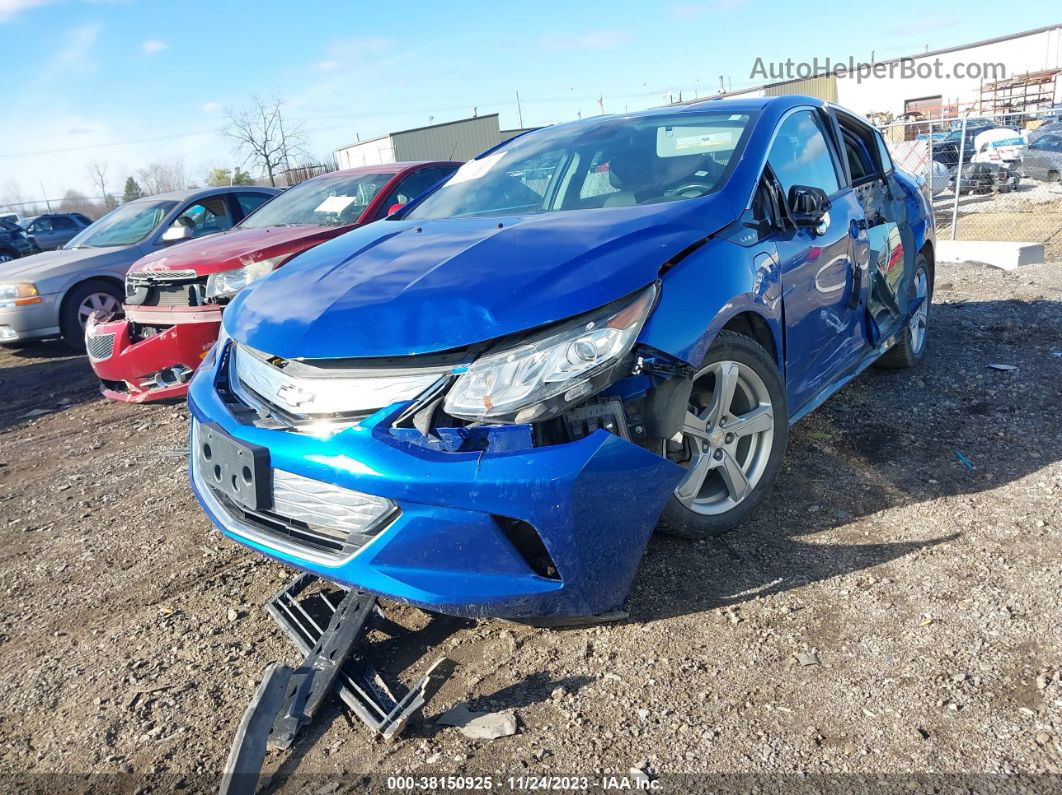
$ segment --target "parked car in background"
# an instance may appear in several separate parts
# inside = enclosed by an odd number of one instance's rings
[[[1034,129],[1027,130],[1022,133],[1027,145],[1031,144],[1041,137],[1048,134],[1062,134],[1062,122],[1056,121],[1052,121],[1044,124]]]
[[[24,222],[24,218],[18,214],[4,214],[0,216],[0,222],[17,225],[21,226]]]
[[[23,227],[36,245],[40,251],[51,251],[62,247],[71,240],[83,229],[90,225],[91,221],[81,213],[69,213],[65,214],[48,214],[40,215],[26,221]]]
[[[392,217],[313,248],[232,300],[223,319],[223,333],[190,384],[192,486],[202,506],[226,537],[327,579],[436,611],[477,617],[562,618],[607,614],[622,605],[653,527],[694,538],[709,538],[739,524],[760,503],[781,469],[789,427],[869,366],[908,367],[924,355],[934,270],[934,227],[925,182],[894,167],[881,134],[865,120],[819,99],[787,96],[713,101],[589,119],[529,132],[469,162],[452,177]]]
[[[0,264],[6,263],[16,259],[34,254],[37,250],[33,243],[23,229],[18,225],[9,221],[0,220]],[[0,266],[0,279],[3,278],[4,269]]]
[[[963,163],[968,163],[974,158],[977,148],[974,141],[978,135],[988,130],[997,129],[1007,129],[1012,138],[1020,135],[1017,130],[1013,130],[1009,128],[1001,128],[994,124],[967,125],[965,139],[961,128],[952,129],[942,139],[932,141],[932,159],[943,164],[951,169],[959,163],[960,153]]]
[[[1025,140],[1017,133],[1007,128],[992,128],[978,133],[974,139],[974,155],[971,162],[980,163],[992,163],[1003,166],[1012,170],[1019,170],[1025,148]]]
[[[1041,181],[1056,182],[1062,173],[1062,130],[1056,133],[1048,133],[1037,138],[1026,147],[1022,163],[1022,173],[1027,177]]]
[[[183,397],[188,380],[216,339],[224,306],[240,291],[302,252],[361,225],[384,218],[391,207],[403,204],[455,171],[461,163],[451,162],[391,163],[331,173],[304,182],[288,190],[222,235],[152,254],[138,261],[127,275],[124,318],[90,321],[86,329],[87,351],[104,395],[115,400],[141,402]]]
[[[124,292],[124,275],[135,260],[171,245],[229,229],[250,212],[280,192],[276,188],[248,187],[229,187],[175,192],[141,199],[120,206],[80,232],[61,250],[37,254],[0,267],[0,345],[60,335],[74,350],[84,350],[84,327],[89,316],[98,311],[115,311],[120,307]]]

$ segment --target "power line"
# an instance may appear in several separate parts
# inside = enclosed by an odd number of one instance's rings
[[[0,159],[11,159],[101,149],[219,134],[219,129],[209,129],[93,144],[89,144],[19,152],[0,152]],[[301,123],[330,120],[355,120],[400,116],[413,116],[424,113],[435,114],[468,110],[472,107],[466,104],[426,110],[387,110],[354,113],[324,114],[292,118],[293,122]],[[541,98],[529,100],[521,97],[517,102],[501,101],[477,105],[481,108],[501,108],[516,107],[522,120],[522,106],[578,102],[599,102],[601,95],[592,97],[572,96]],[[617,100],[656,97],[663,96],[661,91],[647,91],[635,93],[604,96],[605,100]],[[309,130],[313,132],[325,132],[345,128],[341,127],[328,127]]]

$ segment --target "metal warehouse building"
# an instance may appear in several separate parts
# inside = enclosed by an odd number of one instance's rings
[[[394,132],[338,149],[335,153],[336,166],[341,169],[403,161],[438,160],[467,160],[528,130],[500,130],[498,113]]]

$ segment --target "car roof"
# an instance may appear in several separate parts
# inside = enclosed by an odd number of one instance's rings
[[[340,176],[356,176],[366,174],[397,174],[406,170],[431,165],[448,165],[461,166],[461,161],[439,160],[422,160],[420,161],[401,161],[375,165],[369,165],[329,172],[312,178],[316,179]]]
[[[134,201],[185,201],[195,198],[205,198],[226,193],[267,192],[280,193],[282,189],[269,186],[222,186],[214,188],[208,188],[188,189],[157,194],[142,197]]]

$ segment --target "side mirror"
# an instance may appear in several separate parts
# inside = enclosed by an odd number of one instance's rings
[[[179,222],[174,222],[164,233],[161,238],[161,242],[166,243],[174,243],[192,239],[194,236],[193,230],[189,227]]]
[[[788,202],[792,217],[798,227],[816,229],[820,228],[827,219],[829,209],[831,205],[826,193],[821,188],[799,185],[795,185],[790,188]]]
[[[392,205],[388,208],[387,215],[389,217],[394,215],[400,211],[406,206],[405,203],[399,203]]]

